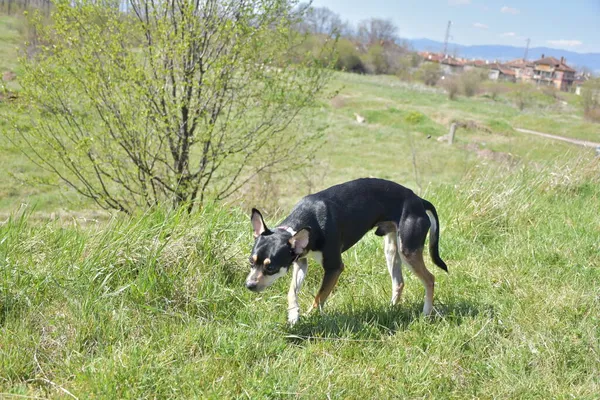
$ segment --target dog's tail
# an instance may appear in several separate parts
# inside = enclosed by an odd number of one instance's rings
[[[430,255],[433,262],[436,265],[440,268],[448,272],[448,268],[444,261],[440,258],[439,251],[439,228],[440,230],[439,219],[435,207],[431,203],[426,200],[422,199],[423,204],[431,223],[429,245]]]

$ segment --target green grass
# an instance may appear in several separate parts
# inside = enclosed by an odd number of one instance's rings
[[[131,217],[101,213],[62,185],[41,184],[53,180],[34,166],[0,134],[0,165],[5,173],[0,182],[0,398],[47,397],[124,398],[597,398],[600,388],[600,244],[600,165],[592,150],[514,132],[513,125],[592,140],[597,126],[583,121],[572,97],[566,96],[567,108],[543,101],[520,113],[505,94],[494,100],[482,95],[450,101],[443,92],[385,77],[337,73],[331,87],[342,91],[310,113],[326,138],[315,155],[315,167],[288,175],[263,177],[267,195],[249,192],[225,205],[209,205],[191,215],[155,210]],[[391,289],[381,240],[371,234],[343,255],[346,269],[323,314],[312,313],[292,328],[286,325],[287,277],[259,296],[243,288],[252,238],[247,206],[267,208],[268,224],[275,224],[303,194],[363,175],[389,178],[411,187],[435,204],[441,217],[441,254],[451,270],[447,275],[427,261],[437,279],[435,316],[429,320],[419,315],[423,305],[423,287],[413,275],[405,271],[406,287],[401,305],[390,307]],[[299,300],[303,311],[310,306],[323,272],[312,264]],[[453,146],[437,141],[456,119],[473,121],[489,129],[459,129]],[[14,20],[0,16],[0,36],[18,44]],[[13,103],[0,103],[0,115],[16,113]],[[6,41],[0,41],[0,52],[15,48]],[[0,118],[0,131],[7,132],[9,123]],[[358,125],[354,113],[364,116],[368,122]]]
[[[250,225],[246,214],[212,205],[192,216],[156,211],[130,218],[116,218],[108,223],[82,227],[55,222],[39,225],[17,216],[0,227],[0,392],[36,396],[64,396],[63,388],[78,397],[282,398],[287,397],[320,398],[426,397],[431,398],[594,398],[600,389],[599,298],[600,260],[597,234],[600,222],[597,206],[600,195],[597,163],[578,163],[535,172],[519,169],[503,175],[495,169],[478,169],[457,186],[441,185],[429,188],[427,197],[437,205],[442,220],[441,253],[451,269],[448,275],[437,269],[436,316],[430,319],[421,318],[423,288],[416,278],[406,271],[407,286],[401,306],[389,307],[391,290],[380,239],[371,234],[344,255],[346,269],[322,316],[314,313],[292,328],[286,327],[286,278],[259,296],[243,288],[248,252],[251,244]],[[305,311],[318,287],[321,271],[311,264],[300,302]]]
[[[11,17],[0,15],[0,89],[2,86],[2,74],[8,71],[19,72],[18,65],[19,48],[22,41],[21,27],[23,26],[23,20],[19,17]],[[15,81],[6,83],[7,88],[13,90],[18,88],[18,84]]]

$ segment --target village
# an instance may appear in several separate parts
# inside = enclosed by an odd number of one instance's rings
[[[425,62],[438,63],[445,74],[456,74],[475,69],[488,69],[488,79],[495,81],[533,83],[539,85],[552,86],[559,90],[571,92],[581,95],[581,89],[583,84],[592,77],[590,73],[580,72],[567,64],[567,60],[563,56],[559,59],[542,54],[540,59],[532,61],[522,58],[504,62],[497,60],[492,61],[479,59],[469,59],[456,57],[446,54],[423,51],[418,53]]]

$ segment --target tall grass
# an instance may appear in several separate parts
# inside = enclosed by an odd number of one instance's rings
[[[83,227],[59,222],[32,223],[27,215],[14,216],[0,227],[0,392],[31,396],[137,398],[143,397],[258,398],[384,398],[405,397],[462,398],[594,398],[600,391],[600,288],[599,228],[600,168],[597,162],[569,163],[537,171],[521,170],[476,169],[458,185],[430,186],[424,196],[436,204],[441,218],[441,253],[451,269],[449,276],[433,269],[437,277],[436,316],[430,320],[419,316],[424,289],[409,272],[405,297],[400,307],[389,307],[390,287],[381,241],[371,234],[344,255],[346,269],[323,314],[311,314],[293,328],[285,326],[286,278],[259,296],[242,287],[251,240],[247,214],[212,205],[191,216],[159,210],[129,218],[119,217],[105,223]],[[306,311],[321,279],[321,269],[311,263],[307,283],[301,295],[301,307]]]

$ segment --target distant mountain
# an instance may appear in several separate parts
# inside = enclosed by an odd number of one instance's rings
[[[525,48],[499,45],[477,45],[469,46],[452,43],[448,43],[448,53],[453,55],[456,51],[456,56],[467,58],[476,58],[480,59],[506,61],[523,57]],[[584,66],[596,72],[600,72],[600,53],[581,53],[544,47],[529,48],[528,57],[529,61],[541,58],[542,54],[546,56],[553,56],[558,59],[565,56],[567,64],[575,68]],[[415,50],[424,51],[441,52],[443,49],[443,43],[427,39],[405,39],[409,44],[413,46]]]

